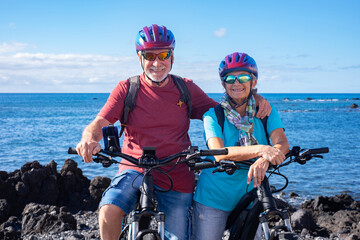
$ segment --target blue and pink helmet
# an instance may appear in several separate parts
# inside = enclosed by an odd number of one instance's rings
[[[255,75],[256,78],[258,78],[258,72],[257,65],[254,59],[245,53],[235,52],[234,53],[227,55],[221,62],[219,66],[219,73],[221,80],[223,80],[225,75],[230,72],[237,71],[246,71],[251,73]]]
[[[139,51],[151,49],[162,49],[166,48],[173,49],[175,48],[175,39],[173,33],[164,26],[161,26],[154,24],[153,25],[149,27],[145,26],[142,30],[139,31],[136,37],[136,41],[135,43],[137,52]]]

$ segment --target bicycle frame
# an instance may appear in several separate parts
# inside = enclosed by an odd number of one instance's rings
[[[142,239],[143,235],[152,234],[155,240],[163,240],[165,235],[165,216],[164,212],[159,212],[157,208],[157,202],[154,195],[154,185],[152,172],[152,168],[145,168],[144,173],[143,182],[140,188],[140,196],[138,202],[138,207],[130,212],[128,216],[124,217],[127,219],[127,226],[124,227],[122,233],[121,231],[120,240],[123,236],[127,230],[127,239]],[[155,159],[155,148],[144,148],[143,156],[146,156],[147,159]],[[148,228],[152,218],[156,219],[157,225],[157,231]]]
[[[244,195],[228,218],[226,230],[230,232],[229,240],[248,239],[254,239],[259,223],[261,224],[263,232],[263,237],[267,240],[277,239],[280,236],[277,234],[290,234],[292,236],[291,234],[295,234],[292,229],[290,219],[290,215],[288,211],[284,209],[280,210],[277,208],[276,203],[271,191],[268,178],[266,176],[260,186],[252,190]],[[286,156],[290,157],[290,161],[287,162],[275,167],[275,170],[294,162],[301,164],[305,164],[309,160],[314,157],[322,158],[320,154],[329,152],[328,148],[309,149],[302,153],[300,152],[305,149],[302,149],[296,145]],[[281,226],[269,227],[270,218],[275,216],[279,217],[284,222]],[[284,176],[287,182],[282,189],[286,188],[288,181],[286,177]],[[251,204],[253,204],[251,208],[247,209]]]
[[[270,189],[268,178],[265,177],[260,186],[250,191],[244,195],[230,215],[227,222],[226,230],[230,231],[230,235],[229,240],[238,239],[254,239],[259,223],[261,224],[265,239],[271,239],[271,230],[268,224],[269,220],[272,216],[279,216],[284,222],[284,226],[277,226],[277,228],[281,228],[285,231],[292,232],[290,221],[290,216],[287,210],[280,210],[277,208],[275,200]],[[251,205],[250,209],[246,208]]]
[[[187,157],[185,159],[176,163],[186,163],[191,170],[197,170],[214,167],[218,168],[212,172],[225,172],[231,175],[238,167],[233,161],[220,161],[202,160],[199,156],[205,156],[226,155],[229,151],[225,148],[221,149],[201,150],[199,152],[197,147],[191,147],[186,151],[174,154],[161,160],[156,157],[154,147],[143,147],[143,156],[138,159],[126,154],[121,153],[121,149],[117,144],[115,131],[110,131],[111,133],[107,136],[106,149],[101,151],[95,155],[94,161],[102,163],[104,167],[109,167],[112,163],[120,164],[111,157],[121,157],[138,167],[144,168],[144,176],[143,183],[140,189],[139,207],[133,210],[127,217],[128,221],[122,231],[120,237],[124,237],[130,239],[138,239],[147,234],[152,234],[156,240],[164,239],[165,232],[164,228],[165,216],[164,212],[158,212],[156,200],[154,196],[154,185],[152,173],[152,168],[164,166],[177,158]],[[264,233],[265,239],[271,240],[283,234],[289,237],[294,236],[292,232],[289,215],[287,211],[278,209],[274,198],[270,189],[268,179],[265,177],[260,186],[244,195],[228,218],[226,229],[230,231],[230,239],[253,239],[260,222]],[[323,157],[319,154],[330,152],[328,148],[309,149],[302,153],[301,147],[293,147],[287,157],[290,157],[290,161],[274,167],[274,171],[293,162],[304,164],[313,157]],[[149,224],[142,229],[141,220],[145,218],[155,218],[157,222],[157,231],[149,228]],[[284,226],[269,227],[268,223],[271,216],[279,216],[284,222]],[[69,148],[68,154],[77,154],[76,148]],[[127,236],[123,235],[128,231]],[[252,208],[247,209],[252,204]],[[295,157],[293,161],[291,157]],[[287,184],[282,188],[286,188]]]
[[[187,164],[191,169],[198,161],[202,162],[201,156],[227,155],[228,151],[226,148],[209,150],[198,150],[198,148],[194,146],[190,146],[188,150],[174,154],[163,159],[158,159],[155,154],[155,147],[143,147],[143,155],[138,159],[124,153],[118,152],[118,148],[113,146],[111,138],[109,138],[109,144],[108,149],[102,150],[93,157],[93,162],[102,163],[103,167],[108,167],[113,164],[122,164],[112,157],[120,157],[139,167],[144,169],[144,174],[143,183],[140,188],[140,196],[138,206],[127,215],[124,219],[128,219],[120,235],[120,239],[133,239],[137,240],[142,238],[145,234],[152,234],[154,240],[159,240],[164,239],[165,232],[164,228],[165,216],[164,212],[158,212],[156,200],[154,196],[154,185],[152,173],[152,169],[155,167],[163,166],[176,159],[185,158],[175,164]],[[148,224],[143,227],[142,223],[145,218],[154,218],[157,222],[157,231],[150,229]],[[68,152],[70,154],[77,154],[77,149],[69,147]],[[172,187],[171,184],[169,191]]]

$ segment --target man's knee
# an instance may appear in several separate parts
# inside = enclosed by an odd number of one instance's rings
[[[108,204],[103,206],[102,206],[99,211],[99,222],[102,223],[115,223],[121,221],[122,221],[122,219],[125,215],[125,214],[122,209],[115,205]]]

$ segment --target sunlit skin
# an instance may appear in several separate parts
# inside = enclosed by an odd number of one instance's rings
[[[141,54],[142,53],[138,52],[138,55],[140,63],[143,67],[144,71],[147,75],[146,79],[148,83],[154,86],[158,86],[149,79],[147,78],[150,77],[153,81],[157,82],[161,82],[169,73],[171,69],[172,64],[174,61],[174,57],[173,52],[172,50],[171,55],[168,59],[162,60],[161,61],[158,57],[153,61],[146,60]],[[155,50],[144,50],[144,52],[150,52],[158,54],[158,53],[166,51],[168,51],[171,49],[157,49]],[[165,86],[169,80],[167,78],[161,86]]]

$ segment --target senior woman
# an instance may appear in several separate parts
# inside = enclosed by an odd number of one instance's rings
[[[273,106],[267,121],[267,130],[263,126],[261,120],[255,117],[256,113],[255,101],[253,94],[258,78],[258,70],[255,60],[247,54],[236,52],[226,56],[219,66],[219,73],[225,92],[220,103],[225,116],[223,128],[219,125],[214,108],[210,109],[203,117],[206,141],[209,149],[213,149],[226,147],[229,151],[228,155],[214,157],[217,161],[224,160],[242,161],[252,159],[256,160],[252,166],[248,169],[237,170],[233,175],[229,175],[224,172],[211,173],[215,169],[206,169],[201,172],[195,194],[194,199],[193,226],[193,239],[218,240],[222,238],[228,216],[245,193],[261,183],[270,164],[277,165],[283,162],[286,154],[289,150],[289,145],[285,135],[282,123],[277,111]],[[269,135],[273,146],[267,145],[266,130]]]

